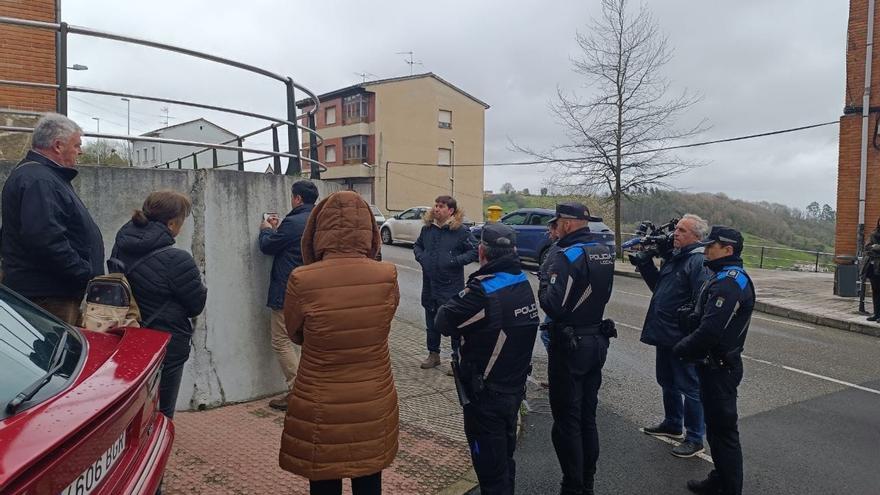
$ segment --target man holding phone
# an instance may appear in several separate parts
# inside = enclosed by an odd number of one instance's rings
[[[288,391],[292,391],[300,357],[300,349],[291,340],[287,334],[283,311],[287,282],[291,272],[303,263],[301,247],[301,239],[309,216],[318,198],[318,190],[315,184],[308,180],[299,180],[292,185],[291,210],[283,220],[273,213],[264,213],[260,227],[259,242],[261,251],[265,254],[274,256],[271,274],[267,305],[271,311],[270,331],[272,348],[276,354],[287,383]],[[287,409],[287,397],[270,401],[269,406],[282,411]]]

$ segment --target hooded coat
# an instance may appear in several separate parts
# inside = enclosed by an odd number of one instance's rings
[[[350,478],[373,474],[389,466],[395,458],[398,447],[398,401],[390,364],[388,338],[391,322],[399,302],[396,266],[374,260],[381,241],[373,215],[368,205],[356,192],[342,191],[331,195],[317,205],[308,220],[302,240],[303,266],[294,269],[288,281],[284,310],[287,330],[293,341],[302,345],[302,357],[288,406],[280,450],[280,467],[311,480]]]
[[[453,215],[442,225],[438,225],[433,218],[433,210],[429,210],[424,219],[425,223],[413,248],[415,258],[422,268],[423,279],[421,301],[422,306],[426,308],[437,308],[459,293],[465,287],[464,268],[467,264],[478,261],[477,242],[467,227],[463,226],[463,211],[457,208]]]

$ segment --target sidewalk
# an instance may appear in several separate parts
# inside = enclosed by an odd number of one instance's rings
[[[285,414],[268,408],[268,398],[201,412],[178,412],[175,416],[176,439],[166,472],[163,493],[168,495],[199,494],[308,494],[308,481],[279,468],[277,459]],[[431,370],[421,370],[418,365],[424,357],[424,330],[395,318],[392,324],[390,351],[400,405],[400,449],[392,466],[383,472],[383,494],[441,494],[448,495],[465,493],[476,484],[463,431],[462,417],[451,377],[445,375],[447,363]],[[350,485],[346,481],[344,493],[350,493]]]
[[[757,296],[756,309],[766,313],[819,325],[880,337],[880,325],[866,321],[867,315],[858,314],[858,298],[846,298],[833,295],[834,274],[830,273],[819,273],[749,268],[748,272],[754,283]],[[624,276],[639,277],[631,264],[624,262],[616,262],[615,274]],[[871,306],[870,296],[865,305]]]

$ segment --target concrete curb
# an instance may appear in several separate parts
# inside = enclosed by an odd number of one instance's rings
[[[880,325],[876,325],[864,324],[859,322],[829,317],[803,311],[791,309],[777,304],[765,302],[758,300],[755,304],[755,309],[761,312],[794,320],[833,328],[851,332],[863,334],[876,337],[880,337]],[[632,278],[641,278],[639,274],[633,271],[628,271],[620,269],[616,267],[614,273],[617,275]]]

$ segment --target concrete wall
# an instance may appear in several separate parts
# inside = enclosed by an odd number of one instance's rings
[[[177,246],[192,253],[208,287],[207,305],[203,314],[194,319],[194,332],[191,356],[186,366],[177,405],[178,409],[191,409],[247,400],[284,391],[285,383],[269,343],[269,311],[265,306],[272,258],[259,252],[257,240],[262,213],[266,211],[285,213],[289,210],[290,186],[297,178],[256,173],[219,170],[158,170],[131,168],[81,166],[73,185],[103,231],[106,252],[109,257],[117,230],[129,219],[132,211],[140,206],[149,190],[171,189],[190,194],[195,208],[177,239]],[[341,188],[335,184],[317,181],[321,197]],[[0,162],[0,185],[5,181],[14,165],[8,162]]]

